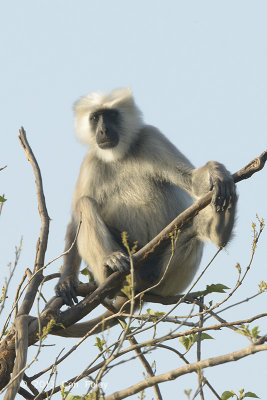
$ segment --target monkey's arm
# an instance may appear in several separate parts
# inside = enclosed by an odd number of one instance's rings
[[[202,240],[210,240],[218,247],[224,247],[230,240],[235,219],[235,215],[237,198],[235,184],[232,176],[228,170],[221,164],[215,161],[210,161],[200,168],[183,170],[180,163],[178,167],[181,171],[178,175],[182,176],[183,180],[179,176],[180,186],[186,190],[193,198],[198,199],[213,189],[213,196],[210,205],[203,210],[194,218],[193,223],[194,230],[197,236]]]
[[[65,246],[65,252],[63,265],[60,278],[58,283],[55,289],[57,295],[63,298],[64,302],[68,305],[73,305],[73,299],[76,303],[78,302],[77,298],[75,294],[75,290],[77,286],[77,280],[81,259],[78,252],[77,244],[75,241],[77,230],[77,226],[72,218],[67,228]]]
[[[108,228],[99,213],[98,208],[94,200],[87,196],[83,196],[74,204],[73,217],[72,221],[68,227],[66,237],[66,250],[75,238],[76,231],[75,226],[78,226],[78,222],[81,221],[77,242],[70,252],[65,257],[61,278],[56,288],[56,294],[62,297],[67,305],[73,305],[73,301],[77,302],[75,291],[77,283],[77,279],[81,257],[93,272],[94,277],[98,284],[103,282],[108,275],[110,270],[115,271],[129,271],[129,259],[122,251],[119,245],[114,239]]]
[[[218,247],[224,247],[230,239],[235,219],[235,216],[237,197],[235,185],[233,178],[229,171],[220,163],[214,161],[210,161],[202,167],[192,171],[192,190],[196,198],[200,198],[212,189],[214,192],[212,199],[211,204],[199,213],[194,220],[194,226],[199,238],[203,240],[210,240]]]
[[[142,130],[141,141],[141,159],[149,161],[153,167],[153,173],[157,175],[159,179],[168,181],[182,188],[196,200],[214,188],[214,194],[212,202],[218,211],[226,209],[230,203],[236,199],[235,190],[235,185],[232,177],[229,171],[221,164],[215,161],[210,161],[202,167],[198,168],[194,168],[193,164],[156,128],[152,126],[147,126]]]
[[[153,169],[159,180],[165,180],[178,186],[188,193],[193,199],[199,199],[214,188],[214,192],[211,204],[196,217],[193,223],[195,232],[198,237],[203,240],[210,240],[219,247],[225,246],[230,238],[234,223],[236,203],[237,199],[234,181],[232,176],[223,165],[215,161],[211,161],[199,168],[194,168],[187,158],[182,155],[156,128],[150,127],[146,127],[143,140],[148,142],[143,147],[144,151],[149,148],[151,151],[142,157],[143,159],[148,158],[153,166]]]
[[[230,204],[236,201],[236,193],[235,184],[232,176],[230,172],[221,164],[215,161],[209,161],[207,164],[200,168],[192,170],[192,193],[194,197],[198,198],[202,197],[205,193],[214,189],[214,193],[212,203],[215,207],[216,211],[220,212],[226,210]]]

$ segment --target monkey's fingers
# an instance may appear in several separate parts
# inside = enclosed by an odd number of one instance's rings
[[[230,178],[225,184],[225,195],[224,210],[228,209],[232,204],[236,202],[237,197],[236,193],[236,189],[235,184],[232,178],[230,176]]]
[[[57,296],[62,298],[64,302],[67,306],[71,306],[74,305],[74,301],[76,303],[78,303],[78,300],[76,296],[75,289],[75,284],[66,284],[66,285],[57,287],[56,292],[56,294]]]
[[[217,212],[224,212],[229,206],[231,204],[236,200],[236,194],[235,185],[231,176],[228,176],[230,177],[223,180],[219,180],[219,178],[214,185],[214,192],[213,199],[212,201],[215,207]]]
[[[222,212],[223,210],[223,206],[225,198],[225,195],[224,188],[221,183],[217,178],[215,182],[214,182],[212,187],[214,191],[211,204],[215,207],[216,212]]]
[[[104,266],[108,267],[113,271],[126,272],[126,273],[130,271],[130,262],[128,257],[123,253],[118,251],[118,252],[111,253],[104,261]]]

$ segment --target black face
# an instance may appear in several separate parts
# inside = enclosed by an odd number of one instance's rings
[[[103,109],[95,112],[90,115],[89,121],[93,129],[96,134],[96,141],[98,145],[101,149],[109,149],[114,147],[118,144],[119,140],[120,116],[118,110],[114,109]]]

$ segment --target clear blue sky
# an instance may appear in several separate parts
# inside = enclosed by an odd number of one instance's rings
[[[0,191],[8,197],[1,218],[1,278],[8,275],[7,263],[14,259],[14,246],[18,244],[21,234],[24,238],[22,255],[14,280],[13,291],[27,266],[32,269],[35,255],[35,246],[40,227],[33,173],[17,138],[19,126],[23,125],[42,172],[45,193],[51,224],[47,261],[61,253],[63,249],[66,224],[70,214],[70,205],[73,188],[85,149],[74,137],[72,104],[79,96],[98,90],[108,91],[117,87],[131,87],[147,122],[160,128],[197,167],[212,159],[223,162],[233,173],[266,149],[267,127],[267,3],[263,0],[249,1],[245,0],[225,1],[135,0],[99,0],[11,1],[1,2],[0,23],[1,83],[0,89],[1,125],[0,167],[7,164],[8,168],[0,173]],[[257,214],[267,220],[266,190],[266,169],[249,180],[238,185],[239,197],[238,218],[233,241],[198,286],[203,288],[208,283],[222,282],[232,288],[236,276],[234,265],[238,260],[244,268],[250,256],[252,231],[251,224]],[[220,393],[226,388],[237,390],[243,387],[257,393],[263,400],[266,395],[266,355],[258,354],[249,359],[208,370],[204,372]],[[266,236],[265,232],[260,243],[253,267],[247,280],[240,290],[239,300],[256,291],[259,281],[266,279]],[[195,386],[196,378],[191,376],[161,386],[165,398],[186,398],[182,390]],[[243,347],[249,343],[244,337],[237,335],[233,342],[227,341],[223,346],[214,340],[203,353],[204,358]],[[266,295],[240,309],[233,310],[226,315],[229,320],[248,317],[266,310]],[[113,373],[113,383],[108,381],[108,393],[134,383],[121,369],[120,375]],[[161,354],[157,373],[179,366],[175,357],[166,363],[166,356]],[[74,369],[66,366],[58,379],[72,377]],[[82,353],[91,357],[94,340],[90,339]],[[46,350],[47,360],[42,355],[40,361],[51,360],[59,350]],[[58,349],[75,341],[64,342],[50,337],[48,343],[58,343]],[[214,250],[213,245],[208,245],[202,265],[207,261]],[[59,261],[49,271],[60,269]],[[53,293],[52,284],[47,293],[48,299]],[[81,363],[81,356],[77,355],[73,362]],[[143,374],[134,369],[139,380]]]

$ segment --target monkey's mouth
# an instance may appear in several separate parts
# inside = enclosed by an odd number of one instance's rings
[[[117,145],[119,141],[119,136],[115,130],[111,129],[100,129],[97,133],[96,137],[96,141],[98,145],[101,149],[110,149],[116,146],[118,146]]]
[[[98,144],[98,146],[102,149],[109,149],[113,148],[118,145],[118,140],[110,139],[105,139],[107,140],[100,141]]]

